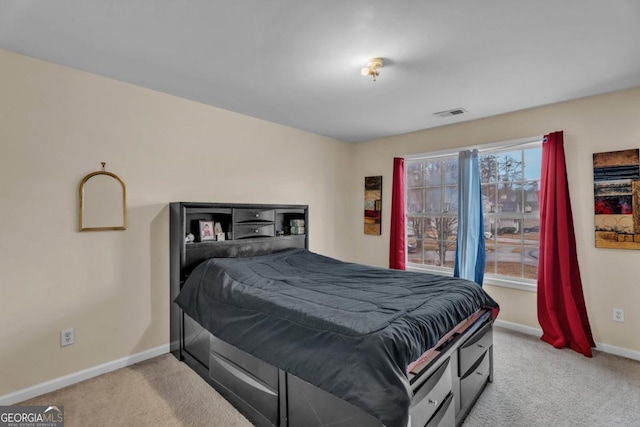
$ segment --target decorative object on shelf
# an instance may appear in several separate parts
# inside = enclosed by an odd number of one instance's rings
[[[199,223],[199,235],[200,241],[215,240],[214,229],[214,225],[213,221],[204,221],[200,220]]]
[[[361,75],[366,76],[371,76],[373,81],[376,81],[379,74],[379,69],[383,67],[385,62],[383,58],[374,58],[369,61],[368,66],[361,69]]]
[[[365,177],[365,183],[364,202],[365,206],[364,215],[364,233],[372,235],[381,235],[381,208],[382,186],[382,176],[371,176],[369,177]]]
[[[306,231],[305,230],[305,220],[301,219],[293,219],[291,220],[290,221],[290,234],[293,235],[304,235]]]
[[[222,227],[220,222],[215,222],[214,225],[214,234],[218,235],[219,234],[223,234],[223,232]]]
[[[294,235],[304,235],[305,233],[305,227],[303,226],[295,226],[291,227],[291,234]]]
[[[195,237],[192,233],[188,233],[185,238],[185,242],[188,243],[193,243],[195,241]]]
[[[126,230],[126,188],[124,182],[116,175],[105,170],[106,162],[101,162],[102,170],[87,174],[82,180],[79,187],[79,208],[78,215],[79,231],[95,231]]]
[[[595,230],[595,247],[602,248],[629,249],[640,249],[640,149],[630,149],[621,151],[597,153],[593,153]]]
[[[219,241],[225,241],[225,233],[221,232],[220,233],[216,233],[216,240]]]

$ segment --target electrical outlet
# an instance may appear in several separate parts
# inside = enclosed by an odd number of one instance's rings
[[[620,322],[624,322],[624,309],[617,308],[613,308],[613,321]]]
[[[61,347],[67,346],[75,343],[75,335],[74,328],[69,328],[71,329],[66,329],[61,331],[60,336],[60,343]]]

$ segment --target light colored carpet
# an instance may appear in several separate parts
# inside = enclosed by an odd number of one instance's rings
[[[144,427],[148,426],[167,427],[179,426],[200,427],[252,427],[250,423],[191,369],[171,355],[167,354],[144,362],[103,375],[30,400],[20,405],[64,405],[65,427],[108,427],[131,426]]]
[[[494,335],[494,382],[489,384],[464,422],[465,427],[507,426],[548,427],[582,426],[605,427],[640,427],[640,362],[596,351],[592,359],[567,349],[558,350],[534,337],[517,333],[496,327]]]
[[[495,327],[494,340],[494,356],[495,360],[494,383],[489,384],[464,423],[464,427],[517,426],[538,427],[590,426],[635,427],[640,426],[640,362],[596,352],[591,360],[570,350],[557,350],[535,338]],[[46,405],[64,405],[66,426],[185,426],[246,427],[252,425],[190,369],[170,355],[165,355],[30,400],[21,404]]]

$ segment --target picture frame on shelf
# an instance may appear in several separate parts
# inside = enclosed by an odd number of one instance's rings
[[[214,225],[213,221],[209,221],[199,220],[199,237],[201,242],[204,241],[215,240]]]

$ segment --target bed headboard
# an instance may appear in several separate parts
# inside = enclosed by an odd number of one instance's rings
[[[170,206],[170,318],[171,352],[179,352],[182,311],[178,306],[173,302],[191,271],[204,260],[215,257],[248,257],[266,254],[291,248],[308,248],[308,205],[234,204],[186,202],[172,202]],[[216,231],[222,232],[224,240],[216,239]],[[187,235],[193,235],[193,242],[187,242]]]

